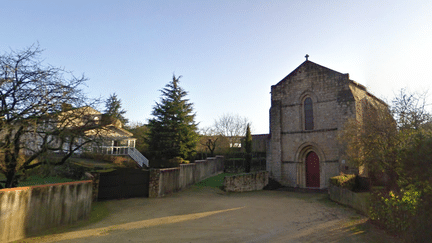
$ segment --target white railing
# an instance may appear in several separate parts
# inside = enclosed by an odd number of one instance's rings
[[[102,146],[98,148],[95,150],[99,153],[113,155],[128,155],[128,151],[130,147],[126,146]]]
[[[136,149],[132,147],[131,146],[128,150],[128,155],[133,159],[134,159],[142,168],[144,163],[148,168],[149,164],[149,160],[144,156]]]
[[[124,146],[102,146],[98,148],[95,150],[99,153],[113,155],[128,155],[142,167],[144,163],[148,168],[149,164],[149,160],[144,156],[136,149],[132,147]]]

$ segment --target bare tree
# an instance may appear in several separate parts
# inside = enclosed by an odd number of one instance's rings
[[[0,172],[6,176],[5,188],[16,186],[18,182],[18,174],[23,173],[27,170],[41,165],[45,161],[37,159],[51,151],[65,151],[64,156],[55,164],[62,164],[76,151],[98,138],[99,128],[103,127],[105,119],[89,114],[87,105],[92,105],[79,88],[86,80],[85,76],[77,77],[61,68],[54,67],[49,65],[43,66],[39,56],[42,51],[38,45],[33,45],[21,51],[13,51],[0,56],[0,100],[1,104],[0,117]]]
[[[427,110],[428,105],[426,102],[427,94],[427,90],[421,93],[417,93],[409,92],[405,89],[401,89],[395,97],[392,102],[392,113],[396,120],[399,129],[413,129],[418,130],[422,126],[431,121],[431,114]]]
[[[339,140],[344,147],[344,152],[348,159],[350,165],[359,168],[364,166],[369,176],[374,177],[375,173],[385,171],[391,178],[392,186],[396,180],[395,172],[397,165],[396,150],[399,143],[398,135],[396,125],[387,107],[378,106],[376,107],[365,105],[363,111],[363,117],[360,119],[351,118],[345,123],[344,128],[339,135]]]
[[[210,156],[213,157],[214,157],[215,154],[214,153],[217,147],[220,143],[217,141],[220,141],[221,135],[217,134],[214,129],[210,127],[206,127],[206,128],[201,129],[199,133],[200,135],[200,144],[206,148],[210,152]]]
[[[234,147],[236,146],[240,146],[241,142],[241,137],[243,137],[247,127],[248,123],[250,124],[250,122],[247,118],[239,116],[238,114],[224,114],[216,120],[215,119],[214,128],[217,134],[227,137],[230,141],[230,146]]]
[[[351,164],[358,167],[364,165],[370,176],[377,172],[384,172],[388,177],[388,185],[389,189],[397,188],[397,183],[400,167],[407,164],[401,157],[401,151],[423,139],[431,136],[431,115],[427,110],[426,97],[426,93],[410,93],[403,89],[394,97],[391,108],[380,106],[373,106],[369,104],[365,104],[362,111],[363,115],[361,119],[349,119],[339,135],[339,140],[344,147],[344,152]],[[412,166],[411,161],[407,166]]]

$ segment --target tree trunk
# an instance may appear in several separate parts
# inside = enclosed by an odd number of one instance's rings
[[[16,181],[16,176],[14,172],[8,172],[6,176],[6,181],[5,188],[11,188],[16,187],[18,183]]]

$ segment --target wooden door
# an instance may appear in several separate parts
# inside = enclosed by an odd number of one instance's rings
[[[311,152],[307,154],[306,159],[306,187],[320,187],[320,171],[319,160],[318,156],[315,152]]]

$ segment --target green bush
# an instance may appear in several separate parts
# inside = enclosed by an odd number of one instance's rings
[[[417,206],[416,215],[412,219],[410,224],[411,226],[408,231],[405,238],[406,238],[407,242],[432,242],[432,192],[427,190],[423,190],[423,191]]]
[[[177,157],[173,158],[169,160],[168,160],[170,164],[174,166],[174,167],[178,167],[181,164],[188,164],[189,162],[189,161],[184,159],[181,157]]]
[[[66,161],[63,165],[55,166],[53,171],[54,175],[66,178],[74,179],[79,180],[85,178],[85,172],[90,171],[91,169],[80,166],[70,162],[71,161]]]
[[[101,161],[109,162],[113,162],[115,160],[115,156],[105,154],[93,153],[87,152],[83,152],[80,157],[83,158],[91,159]]]
[[[137,163],[132,159],[128,157],[122,156],[113,156],[113,160],[112,163],[116,166],[114,167],[125,168],[138,168]]]
[[[355,175],[353,174],[344,174],[330,178],[330,184],[340,187],[345,188],[352,191],[354,189],[355,185]]]
[[[410,227],[413,219],[417,212],[417,208],[420,196],[420,193],[413,188],[409,188],[401,191],[398,194],[392,191],[388,192],[384,191],[376,191],[372,193],[371,199],[370,218],[380,225],[395,233],[405,234]]]
[[[187,164],[191,162],[188,160],[184,160],[183,158],[179,157],[174,157],[176,158],[168,159],[154,159],[150,160],[150,167],[153,168],[170,168],[179,167],[181,163],[182,164]]]
[[[370,179],[366,177],[363,177],[359,175],[356,175],[354,181],[354,186],[352,190],[355,192],[366,192],[370,191],[371,186]]]

